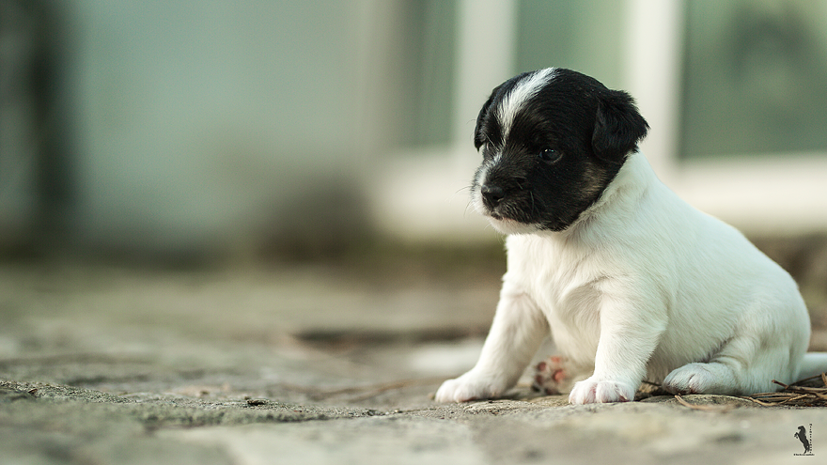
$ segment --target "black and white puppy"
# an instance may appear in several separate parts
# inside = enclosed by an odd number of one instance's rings
[[[446,381],[437,392],[436,401],[446,402],[499,397],[514,386],[548,332],[566,361],[566,375],[577,380],[568,396],[571,403],[631,401],[643,380],[662,383],[669,392],[743,394],[775,390],[774,379],[787,383],[827,369],[826,354],[805,354],[811,329],[807,309],[792,278],[733,228],[692,208],[660,182],[637,146],[649,128],[628,93],[608,89],[595,79],[571,70],[550,68],[518,75],[495,88],[477,117],[474,141],[484,158],[472,185],[472,203],[507,239],[507,271],[493,324],[475,368],[456,379]]]

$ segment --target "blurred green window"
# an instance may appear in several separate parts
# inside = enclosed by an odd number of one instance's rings
[[[692,0],[685,2],[686,19],[680,153],[685,160],[710,156],[802,152],[827,152],[827,0],[780,1],[776,0]]]

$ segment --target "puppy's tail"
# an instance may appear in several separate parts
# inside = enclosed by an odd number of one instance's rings
[[[804,379],[820,375],[822,373],[827,372],[827,353],[821,352],[810,352],[805,354],[800,367],[799,379]]]

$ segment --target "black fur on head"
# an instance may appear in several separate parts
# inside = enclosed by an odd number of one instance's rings
[[[595,79],[574,71],[556,68],[518,75],[495,88],[478,115],[474,136],[475,147],[482,151],[483,162],[476,174],[472,190],[485,214],[499,220],[505,219],[547,230],[560,231],[571,225],[583,211],[596,202],[620,169],[629,153],[637,150],[637,144],[647,133],[648,125],[627,93],[608,89]]]

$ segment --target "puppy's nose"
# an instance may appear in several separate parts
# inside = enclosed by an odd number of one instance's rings
[[[488,185],[486,184],[481,187],[480,191],[486,204],[490,206],[494,206],[498,204],[505,196],[505,192],[501,187],[494,185]]]

